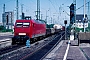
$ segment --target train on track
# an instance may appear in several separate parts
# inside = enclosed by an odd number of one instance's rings
[[[61,29],[50,28],[46,28],[46,23],[44,21],[40,20],[36,20],[29,18],[25,18],[27,19],[17,20],[16,21],[14,27],[14,37],[12,39],[12,45],[20,43],[25,44],[26,44],[26,42],[29,38],[30,42],[31,43],[37,40],[37,38],[43,38],[47,36],[49,36],[56,33],[61,31]]]

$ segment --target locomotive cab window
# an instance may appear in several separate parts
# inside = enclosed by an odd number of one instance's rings
[[[28,23],[23,23],[23,27],[29,27],[30,24]]]
[[[16,23],[16,27],[29,27],[30,24],[28,23]]]
[[[16,23],[16,27],[22,27],[23,23]]]

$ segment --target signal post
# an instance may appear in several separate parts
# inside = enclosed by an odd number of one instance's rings
[[[64,21],[65,27],[65,41],[66,39],[66,28],[67,20]]]

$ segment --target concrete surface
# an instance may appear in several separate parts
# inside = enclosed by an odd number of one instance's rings
[[[67,60],[87,60],[87,58],[85,56],[82,51],[80,50],[80,46],[77,46],[78,45],[78,41],[76,40],[71,41],[71,44],[69,50],[68,49]],[[51,53],[48,54],[43,60],[63,60],[65,54],[65,52],[67,48],[67,42],[68,42],[68,40],[62,40],[63,41],[63,43],[60,42],[59,45],[61,44],[61,46],[59,46],[57,45],[57,47],[58,49],[55,48],[55,49],[52,50]],[[56,49],[56,50],[55,50]],[[90,49],[89,49],[90,50]],[[53,51],[54,51],[54,52]],[[89,55],[90,55],[90,54]]]

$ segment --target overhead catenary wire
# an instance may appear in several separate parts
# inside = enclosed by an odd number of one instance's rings
[[[57,5],[59,8],[59,14],[62,14],[60,12],[60,8],[63,9],[66,14],[69,16],[71,15],[65,11],[67,10],[64,9],[65,8],[60,5],[60,7],[59,6],[56,1],[55,1]],[[68,0],[64,1],[67,2],[67,1]]]
[[[64,11],[62,12],[65,12],[69,17],[70,15],[70,14],[66,12],[64,8],[62,7]]]
[[[84,5],[80,6],[80,7],[76,9],[76,11],[85,6]],[[85,4],[88,4],[90,1],[89,1]]]
[[[58,12],[55,7],[51,0],[48,1],[52,4],[53,8],[57,11],[55,12]]]
[[[34,8],[31,6],[32,7],[27,6],[27,5],[20,2],[18,2],[21,6],[23,4],[23,7],[24,11],[22,12],[25,12],[25,9],[27,13],[29,11],[31,14],[31,16],[34,12],[35,15],[32,16],[36,18],[36,8]],[[33,4],[34,2],[33,6],[35,7],[38,7],[34,4],[37,2],[31,1]],[[46,11],[45,8],[39,7],[44,11]],[[31,11],[33,12],[30,12]],[[41,12],[41,11],[40,10],[40,12]]]
[[[23,8],[29,8],[26,10],[34,10],[34,13],[36,8],[35,9],[32,7],[26,6],[28,5],[21,3],[20,1],[19,3],[21,6],[23,4]],[[32,2],[34,7],[36,7],[35,2],[31,0],[31,2]],[[44,10],[45,11],[47,10],[41,6],[40,8]]]

